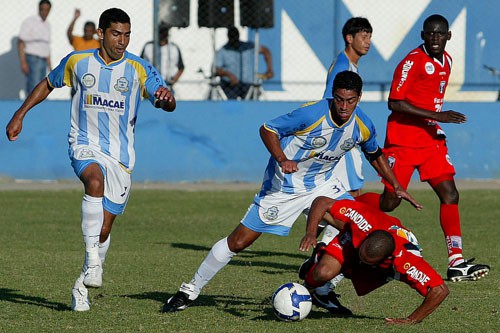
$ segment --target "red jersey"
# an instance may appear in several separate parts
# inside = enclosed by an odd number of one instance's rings
[[[444,282],[441,277],[422,257],[414,235],[403,227],[398,219],[388,215],[377,209],[358,201],[345,199],[336,201],[330,210],[331,215],[336,219],[341,221],[346,224],[343,231],[336,237],[341,244],[347,242],[356,249],[358,249],[363,240],[374,230],[383,230],[387,231],[393,235],[395,242],[395,249],[392,255],[393,259],[388,259],[378,266],[384,269],[392,267],[396,274],[395,278],[407,284],[412,288],[418,291],[421,295],[426,296],[430,288],[443,284]]]
[[[445,50],[442,63],[428,54],[423,44],[409,53],[398,65],[395,70],[388,100],[400,100],[405,101],[414,106],[430,111],[441,112],[445,93],[451,70],[452,58]],[[398,146],[419,148],[432,146],[436,145],[436,141],[443,141],[444,133],[438,124],[434,121],[393,111],[388,119],[385,147]]]

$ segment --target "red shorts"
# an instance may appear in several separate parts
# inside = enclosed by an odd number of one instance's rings
[[[443,144],[431,147],[421,148],[413,148],[393,146],[382,150],[387,159],[397,179],[403,188],[407,189],[413,173],[416,168],[419,173],[421,182],[444,177],[452,179],[455,174],[455,169],[451,163],[447,147],[443,141]],[[390,191],[394,188],[386,181],[382,178],[382,182]]]
[[[358,250],[354,248],[349,240],[350,236],[345,234],[334,238],[323,250],[325,255],[330,255],[339,261],[342,266],[342,272],[346,278],[350,279],[358,296],[363,296],[389,282],[394,276],[394,271],[391,267],[385,268],[369,266],[361,263],[358,254]]]

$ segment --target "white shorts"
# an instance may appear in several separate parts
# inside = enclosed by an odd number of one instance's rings
[[[364,178],[362,174],[362,155],[359,148],[355,147],[347,152],[338,162],[334,169],[335,176],[339,179],[342,184],[347,191],[353,191],[358,190],[362,188],[364,183]]]
[[[100,167],[104,176],[104,191],[103,208],[107,211],[115,215],[123,214],[126,204],[128,200],[131,187],[131,171],[125,168],[121,163],[98,150],[85,145],[81,145],[70,148],[69,152],[72,166],[76,175],[80,177],[81,173],[92,163],[97,163]]]
[[[291,228],[300,215],[305,209],[309,208],[315,198],[321,196],[326,196],[335,199],[342,199],[353,198],[345,190],[337,179],[333,178],[326,183],[309,192],[298,194],[293,194],[280,192],[276,192],[261,196],[257,195],[241,222],[245,226],[253,231],[274,234],[282,236],[287,236]]]

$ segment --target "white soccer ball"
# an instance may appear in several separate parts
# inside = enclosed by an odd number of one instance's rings
[[[286,321],[300,321],[307,317],[311,310],[312,306],[312,301],[310,293],[303,285],[296,283],[286,283],[279,287],[274,293],[272,297],[272,302],[275,315],[280,319]]]

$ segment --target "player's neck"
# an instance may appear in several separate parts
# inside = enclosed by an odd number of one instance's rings
[[[358,64],[358,62],[361,57],[353,48],[348,47],[346,48],[345,48],[344,52],[351,63],[352,63],[357,66]]]

